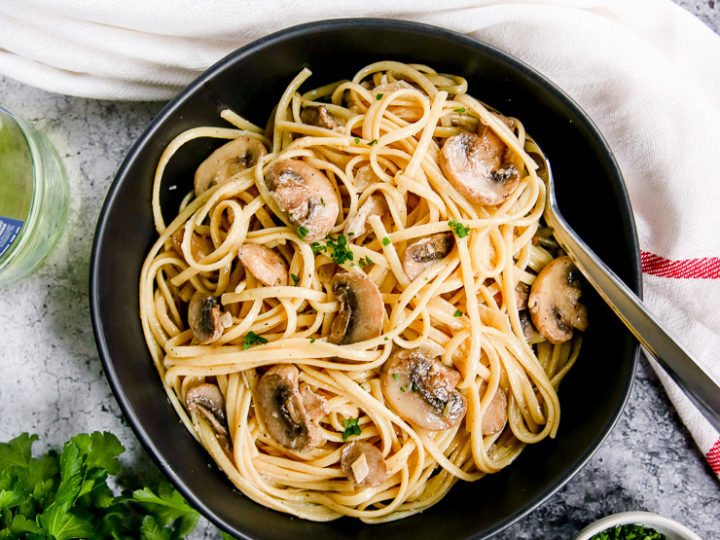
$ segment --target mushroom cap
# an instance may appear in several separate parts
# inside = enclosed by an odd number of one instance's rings
[[[304,239],[308,242],[313,242],[323,239],[329,232],[335,224],[339,213],[339,202],[337,194],[328,178],[318,169],[302,161],[293,159],[282,159],[273,163],[266,171],[265,178],[268,188],[281,211],[285,213],[288,219],[293,225],[306,228],[307,232]]]
[[[198,291],[191,297],[188,307],[188,324],[193,333],[193,335],[199,344],[205,345],[210,344],[216,341],[222,336],[224,329],[221,318],[222,314],[220,304],[219,306],[217,297]]]
[[[509,151],[504,143],[486,126],[481,135],[465,131],[446,139],[442,147],[440,157],[440,165],[444,173],[460,193],[470,201],[487,205],[496,205],[502,203],[518,186],[520,177],[518,169],[506,156]]]
[[[528,306],[533,324],[540,334],[553,344],[557,344],[570,340],[573,334],[573,327],[583,332],[588,326],[587,308],[579,301],[581,293],[579,274],[568,256],[561,256],[550,262],[539,274],[532,285],[528,301]]]
[[[507,397],[504,390],[498,386],[482,418],[481,427],[481,431],[483,435],[491,435],[502,431],[507,421]],[[479,389],[481,400],[486,390],[486,386],[483,382]]]
[[[340,309],[333,321],[329,342],[342,345],[363,341],[377,337],[381,335],[385,309],[381,293],[373,281],[365,273],[358,271],[351,271],[338,273],[332,278],[332,291],[341,303]]]
[[[194,186],[195,194],[199,195],[214,185],[227,179],[237,173],[252,167],[257,163],[258,159],[267,153],[265,146],[257,139],[244,136],[240,136],[215,150],[211,155],[202,162],[196,171],[194,178]]]
[[[528,310],[524,309],[518,312],[520,322],[522,329],[523,336],[528,343],[533,344],[543,341],[543,337],[538,333],[533,324]]]
[[[370,196],[359,208],[357,212],[348,218],[344,231],[347,236],[351,238],[357,238],[365,233],[367,229],[367,221],[370,216],[376,215],[381,217],[390,212],[385,199],[382,195],[376,193]]]
[[[193,232],[191,238],[190,243],[191,255],[196,261],[200,261],[205,257],[213,252],[215,248],[211,239]],[[170,238],[173,246],[180,256],[185,258],[185,255],[182,249],[182,244],[184,236],[185,228],[183,227],[172,234]]]
[[[225,400],[218,386],[214,384],[206,383],[202,383],[192,388],[186,393],[185,400],[186,407],[189,412],[197,412],[202,416],[210,423],[223,450],[230,451],[231,443],[227,427],[225,411]]]
[[[381,384],[383,393],[386,399],[402,418],[422,428],[432,431],[441,431],[457,425],[464,417],[467,409],[466,399],[455,387],[460,379],[460,374],[454,369],[447,367],[440,362],[427,356],[423,349],[399,349],[386,361],[381,374]]]
[[[238,258],[245,268],[257,279],[266,286],[285,286],[288,282],[288,270],[285,260],[269,248],[258,244],[250,243],[242,244],[238,249]]]
[[[261,376],[255,390],[255,410],[262,420],[268,432],[279,444],[288,449],[303,452],[310,450],[319,444],[321,440],[320,428],[311,421],[308,414],[298,387],[299,370],[293,364],[276,365]]]
[[[406,248],[403,260],[403,267],[409,279],[413,280],[434,263],[446,257],[452,250],[454,243],[453,234],[450,232],[444,232],[435,234],[419,239],[411,244]]]
[[[387,477],[387,466],[381,451],[376,446],[366,442],[360,441],[355,441],[345,445],[341,452],[341,467],[343,471],[353,482],[358,487],[375,487],[383,483]]]
[[[338,126],[334,117],[330,114],[325,106],[321,105],[307,105],[301,112],[301,120],[306,124],[312,125],[331,130]]]

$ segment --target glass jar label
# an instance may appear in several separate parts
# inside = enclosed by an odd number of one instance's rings
[[[0,217],[0,259],[12,245],[16,239],[24,223],[23,221],[1,216]]]

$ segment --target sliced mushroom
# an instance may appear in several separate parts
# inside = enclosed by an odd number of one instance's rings
[[[441,431],[457,425],[465,416],[467,405],[465,397],[455,388],[460,379],[459,372],[426,355],[426,351],[419,349],[398,350],[386,361],[381,376],[381,383],[384,396],[401,417],[422,428],[432,431]]]
[[[195,195],[199,195],[214,185],[227,179],[237,173],[252,167],[257,163],[258,159],[267,153],[266,149],[260,141],[254,138],[240,136],[217,149],[207,158],[202,162],[196,171],[194,178]]]
[[[261,377],[257,384],[255,394],[255,410],[262,420],[269,433],[279,444],[288,449],[303,452],[309,451],[321,442],[322,436],[320,428],[311,420],[298,387],[299,370],[292,364],[274,366]]]
[[[310,420],[314,420],[323,416],[328,413],[327,403],[326,399],[312,391],[309,385],[302,383],[299,387],[300,394],[308,416]]]
[[[334,276],[332,282],[332,292],[338,299],[341,305],[340,309],[333,322],[329,339],[331,343],[343,345],[363,341],[377,337],[382,333],[382,326],[385,310],[381,293],[373,281],[363,272],[353,271],[339,273]]]
[[[226,318],[223,317],[223,313],[217,297],[203,293],[199,291],[192,296],[188,306],[188,324],[197,342],[202,345],[210,344],[216,341],[222,336],[225,326]]]
[[[533,324],[529,313],[527,309],[523,309],[518,313],[523,335],[526,341],[531,344],[537,343],[543,340],[542,336],[538,333]]]
[[[579,301],[581,294],[579,273],[566,255],[552,260],[540,273],[532,285],[528,301],[528,306],[533,323],[542,336],[552,343],[556,344],[571,340],[574,327],[583,332],[588,326],[587,308]]]
[[[516,308],[519,310],[523,310],[527,308],[527,304],[530,291],[530,285],[527,284],[519,280],[515,288],[515,296]]]
[[[499,137],[488,127],[484,125],[481,135],[465,131],[446,139],[441,150],[440,163],[442,170],[460,193],[472,202],[490,205],[501,204],[518,186],[520,177],[518,169],[512,162],[509,150]]]
[[[292,224],[307,229],[304,238],[307,242],[315,242],[325,237],[335,224],[339,213],[339,203],[337,195],[330,181],[321,171],[302,161],[291,159],[283,159],[275,162],[268,169],[265,176],[268,188],[271,192],[281,211],[285,213]]]
[[[502,388],[498,387],[489,404],[482,418],[481,427],[481,431],[483,435],[491,435],[502,431],[507,421],[507,398],[505,392]],[[486,390],[486,384],[481,384],[480,389],[481,400]]]
[[[247,243],[242,245],[238,248],[238,258],[245,268],[257,279],[266,286],[285,286],[288,282],[288,269],[285,260],[269,248],[258,244]]]
[[[211,239],[193,232],[190,241],[191,256],[198,262],[208,255],[212,253],[215,249]],[[185,228],[183,227],[172,234],[170,238],[173,246],[180,256],[185,257],[182,248],[182,244],[184,236]]]
[[[331,130],[338,126],[334,117],[330,114],[325,106],[319,105],[310,105],[305,107],[304,107],[301,113],[301,120],[306,124],[312,125]]]
[[[366,232],[367,228],[367,221],[370,216],[376,215],[381,217],[387,214],[389,211],[385,198],[379,194],[373,194],[361,205],[356,213],[348,218],[344,233],[351,238],[357,238]]]
[[[413,280],[434,263],[446,257],[452,249],[454,242],[452,232],[443,232],[419,239],[408,246],[405,252],[403,262],[403,267],[409,279]]]
[[[354,186],[357,193],[361,192],[368,186],[374,183],[380,182],[381,180],[375,173],[370,165],[364,165],[358,168],[355,174],[354,181],[355,179]]]
[[[196,412],[209,422],[222,448],[226,452],[230,450],[231,444],[225,412],[225,400],[218,386],[214,384],[204,383],[191,388],[185,396],[185,402],[187,410],[191,413]]]
[[[341,467],[343,471],[353,482],[358,487],[375,487],[383,483],[387,477],[387,467],[381,451],[375,446],[369,443],[361,441],[355,441],[344,446],[341,452]]]

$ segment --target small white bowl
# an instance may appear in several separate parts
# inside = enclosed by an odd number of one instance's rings
[[[589,540],[595,535],[609,528],[621,525],[635,524],[652,528],[666,536],[668,540],[702,540],[699,536],[678,522],[663,516],[649,512],[631,511],[611,515],[601,519],[593,523],[581,531],[577,536],[575,540]]]

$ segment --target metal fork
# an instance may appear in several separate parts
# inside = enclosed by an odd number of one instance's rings
[[[558,207],[549,160],[544,157],[545,173],[540,175],[546,183],[547,191],[546,204],[544,213],[545,221],[552,230],[555,238],[587,280],[595,289],[647,351],[654,357],[697,407],[716,430],[720,431],[720,385],[716,379],[702,367],[700,363],[680,345],[647,309],[639,298],[630,289],[591,249],[575,232],[561,215]]]

